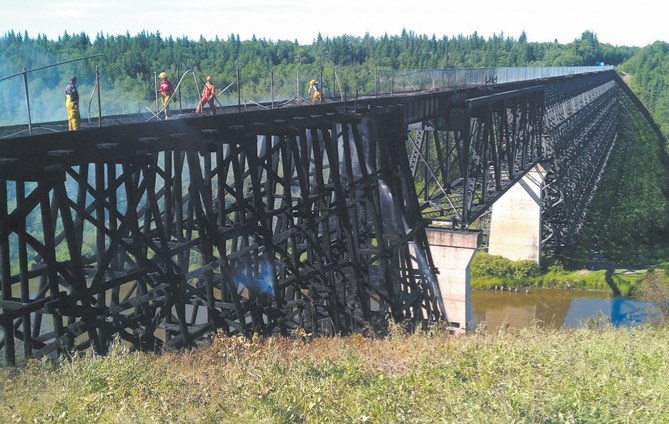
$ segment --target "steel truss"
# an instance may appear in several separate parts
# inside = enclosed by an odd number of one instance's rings
[[[579,93],[571,97],[564,97],[547,107],[545,117],[544,130],[546,147],[547,171],[543,192],[543,203],[544,227],[542,244],[549,244],[558,248],[572,245],[577,241],[591,203],[605,169],[617,137],[617,127],[619,119],[619,108],[618,97],[621,92],[613,80],[589,87],[584,87],[580,82],[575,84],[579,90],[565,89],[565,92]],[[569,80],[557,82],[551,91],[560,92],[563,86],[572,87]]]
[[[451,115],[461,115],[460,120],[448,119],[445,124],[434,124],[442,121],[435,119],[425,121],[420,128],[409,132],[408,150],[412,152],[412,170],[419,189],[418,193],[424,216],[439,220],[449,221],[457,228],[467,226],[483,214],[490,205],[539,161],[542,155],[543,86],[531,86],[526,88],[516,89],[467,99],[461,110],[452,110]]]
[[[424,114],[424,120],[409,127],[407,149],[423,215],[431,219],[451,222],[454,227],[466,227],[483,215],[494,201],[536,164],[541,163],[547,173],[543,189],[543,243],[559,248],[573,244],[577,240],[593,197],[597,189],[617,136],[619,90],[613,73],[601,73],[564,76],[520,84],[503,84],[488,88],[493,94],[469,96],[459,105],[454,103],[448,111],[439,110],[440,115]]]
[[[76,155],[76,150],[58,148],[34,158],[35,171],[17,169],[11,162],[23,162],[23,158],[10,160],[0,183],[0,250],[2,348],[6,363],[14,363],[18,358],[41,357],[88,349],[104,354],[117,336],[135,349],[154,350],[192,346],[199,337],[218,329],[230,334],[290,334],[298,330],[314,336],[368,331],[390,318],[417,326],[444,317],[432,262],[413,187],[409,180],[409,161],[404,152],[400,111],[385,107],[365,114],[332,114],[314,118],[288,117],[261,122],[258,116],[232,124],[220,124],[214,119],[193,121],[207,126],[193,128],[176,121],[155,124],[150,131],[126,129],[124,134],[110,133],[122,141],[97,141],[97,155]],[[48,165],[50,158],[58,158],[58,164]],[[22,174],[21,178],[8,178],[11,173]]]

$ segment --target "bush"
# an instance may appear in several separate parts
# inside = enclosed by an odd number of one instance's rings
[[[515,287],[522,285],[527,285],[528,281],[539,275],[540,271],[539,267],[534,261],[528,260],[513,261],[498,255],[490,255],[485,252],[477,252],[471,265],[471,274],[474,281],[472,284],[478,288],[490,288],[497,284],[501,284],[506,286]]]
[[[669,318],[669,276],[665,270],[650,270],[633,288],[630,293],[633,296],[646,301],[654,305],[657,309],[661,319],[665,321]]]

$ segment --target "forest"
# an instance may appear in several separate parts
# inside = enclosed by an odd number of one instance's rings
[[[524,33],[517,39],[501,34],[486,38],[477,35],[436,38],[404,30],[400,35],[385,35],[379,38],[343,35],[331,38],[318,36],[311,45],[301,45],[296,41],[241,40],[236,34],[215,40],[162,37],[159,32],[105,36],[98,34],[92,39],[85,33],[63,35],[54,41],[42,36],[9,32],[0,37],[0,125],[24,124],[26,120],[23,71],[36,69],[26,74],[34,122],[65,120],[63,90],[71,75],[77,75],[84,104],[90,104],[98,71],[103,115],[138,112],[156,107],[156,75],[165,70],[174,82],[181,82],[180,101],[187,107],[195,107],[205,75],[211,75],[219,90],[228,87],[219,97],[223,104],[235,104],[240,99],[257,102],[306,96],[307,81],[315,77],[323,82],[326,96],[344,93],[372,93],[374,88],[373,74],[379,70],[402,70],[455,68],[613,65],[651,113],[665,137],[657,143],[651,131],[636,117],[635,132],[628,138],[645,141],[618,145],[590,216],[590,226],[584,232],[584,245],[591,247],[594,243],[618,260],[650,261],[661,260],[669,255],[669,185],[666,138],[669,131],[669,44],[659,41],[643,48],[610,45],[599,41],[595,33],[587,31],[569,44],[530,42]],[[94,113],[83,106],[82,119]],[[91,58],[53,66],[76,58]]]
[[[529,42],[523,33],[517,40],[502,34],[485,39],[477,35],[437,38],[405,31],[399,35],[375,37],[357,37],[344,35],[331,38],[318,36],[311,45],[301,45],[295,41],[240,40],[238,35],[231,34],[225,39],[212,40],[163,37],[158,33],[146,33],[105,36],[98,34],[93,40],[86,34],[64,34],[55,41],[42,36],[9,32],[0,37],[0,77],[19,74],[24,70],[40,69],[27,74],[33,120],[39,123],[64,119],[63,90],[71,75],[77,75],[80,93],[87,103],[95,85],[96,68],[99,72],[103,115],[132,113],[155,105],[156,75],[165,70],[174,84],[189,70],[182,83],[181,100],[184,107],[195,107],[198,97],[198,85],[202,84],[206,75],[211,75],[219,90],[231,85],[220,97],[221,103],[236,104],[239,98],[256,102],[305,96],[308,80],[317,78],[323,83],[326,96],[372,92],[374,88],[374,74],[380,70],[410,70],[414,69],[593,65],[600,63],[619,65],[629,60],[638,52],[638,48],[620,47],[600,43],[594,33],[584,32],[580,39],[568,44]],[[23,77],[18,76],[0,81],[0,125],[26,123]],[[93,58],[42,69],[38,68],[86,56]],[[89,108],[83,107],[82,117],[86,117]]]

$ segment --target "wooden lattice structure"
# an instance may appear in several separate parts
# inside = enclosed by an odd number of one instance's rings
[[[222,110],[220,115],[90,128],[74,133],[63,132],[3,139],[0,145],[0,345],[6,364],[23,357],[38,357],[91,348],[103,354],[117,335],[133,347],[148,350],[188,346],[210,331],[221,330],[229,334],[346,334],[378,328],[391,319],[417,327],[446,317],[424,228],[431,220],[459,231],[483,215],[496,200],[540,161],[549,172],[544,185],[544,241],[565,244],[575,239],[616,138],[618,83],[613,70],[552,78],[362,98],[354,101],[253,111]]]
[[[419,325],[443,316],[435,293],[434,271],[408,168],[401,117],[397,108],[385,107],[362,113],[340,113],[314,108],[183,119],[9,140],[0,145],[0,261],[3,333],[0,343],[7,364],[21,357],[38,357],[91,348],[103,354],[116,335],[134,347],[149,350],[191,345],[200,337],[218,328],[230,334],[289,334],[299,329],[315,336],[366,331],[390,318]]]

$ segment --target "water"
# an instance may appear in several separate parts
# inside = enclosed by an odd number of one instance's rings
[[[546,289],[517,292],[484,290],[472,290],[472,328],[476,328],[480,323],[485,322],[488,331],[495,330],[504,324],[514,328],[524,328],[533,323],[549,328],[577,328],[601,319],[615,326],[636,325],[646,322],[654,316],[656,311],[652,304],[643,301],[620,297],[614,297],[606,293],[571,290]]]

